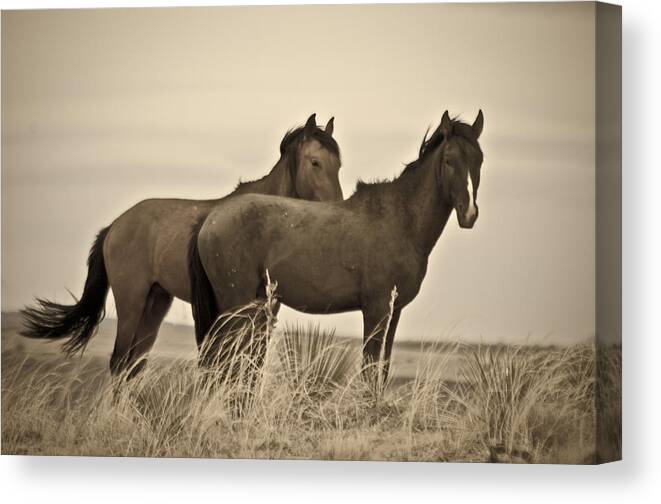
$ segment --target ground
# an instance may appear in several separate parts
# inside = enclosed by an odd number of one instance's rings
[[[20,319],[17,313],[2,313],[2,454],[19,454],[213,457],[244,458],[287,458],[359,460],[589,463],[613,457],[598,454],[595,397],[597,390],[594,346],[563,347],[468,346],[412,342],[396,342],[391,377],[387,384],[367,384],[359,370],[360,340],[340,337],[311,328],[290,328],[273,332],[263,371],[220,383],[196,367],[193,330],[189,327],[164,324],[146,372],[128,383],[110,381],[108,363],[114,339],[115,321],[106,320],[82,357],[66,359],[60,350],[60,344],[25,339],[18,334]],[[610,408],[611,441],[619,452],[619,411]],[[621,360],[619,348],[608,351],[611,374],[616,378]],[[612,391],[606,400],[618,405],[619,396]]]

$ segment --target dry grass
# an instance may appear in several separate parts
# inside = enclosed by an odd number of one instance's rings
[[[302,458],[311,459],[591,463],[597,460],[595,348],[586,344],[563,349],[511,347],[425,347],[415,378],[402,386],[391,384],[379,395],[361,379],[359,351],[331,334],[315,328],[287,328],[268,339],[274,324],[268,303],[252,305],[251,312],[266,315],[234,339],[232,365],[205,371],[189,360],[151,366],[129,382],[109,380],[107,372],[69,363],[54,366],[38,365],[29,358],[3,359],[2,396],[2,450],[3,454],[97,455],[171,457]],[[599,374],[617,384],[621,362],[619,349],[608,349]],[[463,362],[459,380],[443,379],[442,369],[452,352]],[[619,442],[619,417],[611,415],[612,430],[607,435]]]

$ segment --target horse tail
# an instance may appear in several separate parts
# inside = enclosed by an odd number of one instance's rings
[[[89,341],[95,333],[98,325],[105,315],[105,302],[109,288],[109,284],[103,256],[103,243],[111,226],[107,226],[99,232],[90,250],[87,262],[88,268],[88,273],[81,299],[72,305],[59,304],[45,299],[37,298],[36,302],[37,306],[25,308],[21,311],[24,321],[24,327],[21,332],[23,336],[40,339],[58,339],[69,337],[63,346],[63,350],[70,356],[84,350]]]
[[[198,246],[198,235],[205,220],[201,220],[194,228],[189,244],[188,253],[188,268],[190,281],[192,310],[195,326],[195,333],[198,350],[202,347],[206,335],[213,324],[218,314],[218,309],[213,288],[210,282],[200,258]]]

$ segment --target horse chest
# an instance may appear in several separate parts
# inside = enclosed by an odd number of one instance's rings
[[[385,292],[389,295],[393,287],[397,288],[399,301],[403,306],[413,300],[419,291],[427,269],[427,261],[412,252],[396,256],[388,255],[387,257],[376,254],[366,262],[364,285],[365,290],[379,296]]]
[[[417,261],[408,264],[404,267],[394,273],[394,284],[398,287],[398,291],[401,304],[407,304],[415,298],[419,291],[426,272],[426,262],[422,263]]]

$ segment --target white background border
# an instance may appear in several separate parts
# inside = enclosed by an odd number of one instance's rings
[[[624,385],[624,462],[595,467],[557,466],[507,466],[474,464],[379,463],[98,458],[0,457],[0,498],[5,502],[37,502],[48,504],[92,501],[97,504],[137,501],[167,503],[228,502],[334,502],[398,503],[419,502],[519,502],[551,503],[597,500],[601,503],[620,502],[661,502],[661,409],[660,405],[661,333],[657,313],[661,307],[654,293],[660,284],[659,207],[661,130],[658,125],[661,47],[660,3],[655,1],[623,0],[624,90],[623,231]],[[263,1],[197,2],[177,1],[0,1],[2,9],[21,8],[251,4],[284,3]],[[285,3],[347,3],[351,2],[291,2]]]

